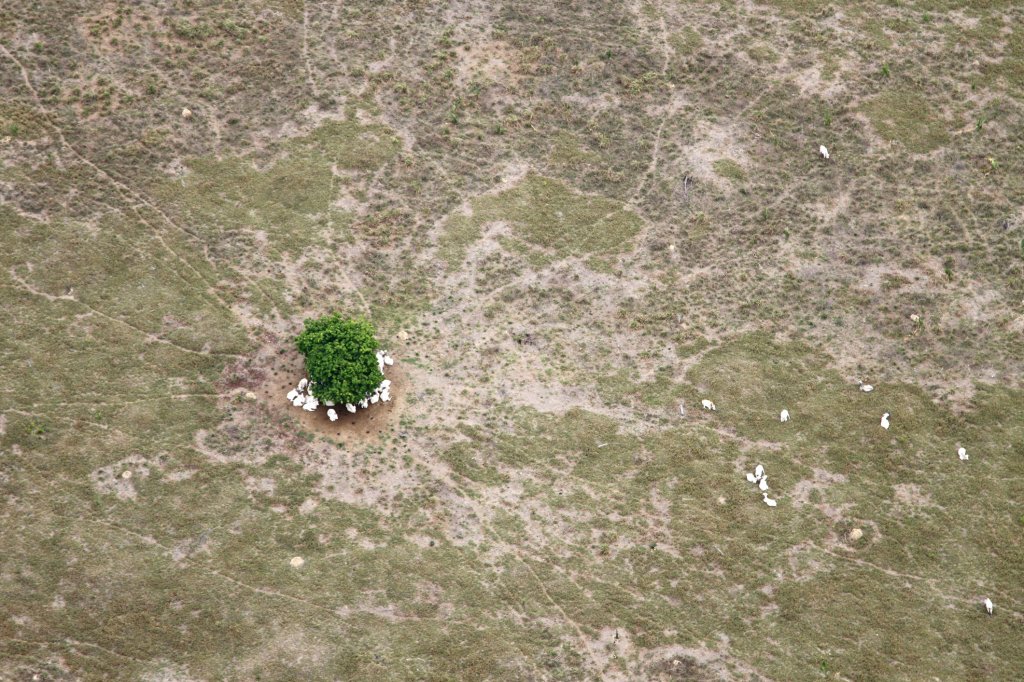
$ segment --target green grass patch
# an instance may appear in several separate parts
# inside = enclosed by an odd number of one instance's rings
[[[450,465],[454,472],[472,481],[489,485],[501,485],[509,479],[494,468],[483,463],[487,458],[483,452],[478,453],[471,442],[456,443],[441,453],[441,459]]]
[[[501,221],[508,223],[515,235],[530,245],[552,251],[559,257],[618,253],[628,248],[631,239],[639,232],[642,219],[619,202],[610,199],[579,194],[557,181],[531,173],[516,186],[498,194],[478,197],[471,201],[471,215],[459,215],[449,219],[445,235],[440,242],[442,252],[450,264],[460,263],[469,244],[480,236],[479,230],[486,224]]]
[[[367,171],[377,169],[397,154],[401,147],[401,141],[392,130],[382,125],[370,124],[363,124],[351,119],[341,121],[330,121],[321,125],[307,136],[298,138],[288,145],[297,151],[312,150],[322,155],[326,160],[342,169]]]
[[[220,160],[206,157],[187,160],[189,172],[179,180],[169,181],[154,188],[154,193],[174,207],[189,227],[216,243],[216,252],[229,259],[239,250],[249,253],[262,251],[272,260],[298,257],[306,249],[349,228],[352,216],[332,206],[340,180],[332,169],[367,172],[377,169],[397,153],[400,143],[389,129],[375,125],[363,125],[351,120],[326,122],[308,135],[287,141],[283,146],[283,156],[260,169],[251,160],[231,157]]]
[[[862,109],[880,136],[889,141],[898,141],[910,151],[916,153],[925,153],[933,150],[946,143],[949,138],[945,123],[924,97],[918,94],[904,91],[887,91],[865,104]]]
[[[747,176],[745,170],[735,161],[728,159],[720,159],[713,162],[713,168],[716,174],[737,183],[744,182]]]
[[[582,166],[595,166],[599,164],[602,156],[585,148],[578,137],[570,133],[562,131],[556,134],[553,141],[551,151],[548,158],[549,162],[557,166],[570,169]]]
[[[691,27],[687,27],[683,31],[676,33],[669,37],[669,43],[678,56],[688,56],[697,52],[704,44],[704,40],[700,33]]]

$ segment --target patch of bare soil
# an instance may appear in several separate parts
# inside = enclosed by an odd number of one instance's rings
[[[851,191],[846,190],[839,190],[834,197],[829,197],[819,203],[814,205],[813,209],[823,223],[830,224],[834,222],[837,218],[846,214],[850,208],[852,199]]]
[[[785,553],[789,566],[789,574],[784,578],[798,582],[804,582],[810,580],[819,573],[828,569],[825,562],[820,559],[820,550],[812,540],[806,540],[787,549]]]
[[[679,655],[663,659],[649,666],[646,672],[650,676],[646,679],[667,682],[671,681],[694,682],[709,681],[715,679],[704,666],[691,656]]]
[[[738,127],[700,121],[694,132],[695,139],[692,144],[683,147],[683,154],[693,174],[701,180],[726,189],[730,187],[729,182],[720,176],[714,169],[715,162],[724,159],[730,160],[744,168],[750,168],[750,158],[742,139],[742,134]]]
[[[316,491],[322,498],[341,501],[355,506],[372,507],[385,516],[390,514],[399,500],[424,484],[421,475],[411,467],[397,466],[393,468],[369,466],[365,460],[356,457],[352,448],[345,447],[342,451],[332,444],[321,442],[303,450],[300,459],[305,469],[318,473],[321,478]]]
[[[812,478],[799,481],[794,485],[790,494],[793,505],[797,507],[810,503],[810,497],[813,490],[824,491],[834,484],[847,482],[846,476],[832,473],[820,468],[812,468]]]
[[[597,666],[603,671],[602,680],[614,682],[623,681],[628,679],[625,671],[621,669],[625,658],[632,658],[635,654],[635,649],[627,630],[623,628],[609,627],[603,627],[595,639],[588,639],[587,645]]]
[[[134,484],[135,480],[148,477],[150,473],[150,464],[147,459],[139,455],[131,455],[126,458],[95,470],[90,474],[90,478],[96,490],[101,493],[114,494],[120,499],[127,499],[134,500],[137,495]]]
[[[911,510],[924,507],[935,506],[927,492],[925,492],[916,484],[898,484],[894,486],[894,497],[900,508]]]
[[[265,670],[270,664],[285,660],[295,660],[296,652],[300,652],[299,657],[313,666],[318,665],[331,654],[330,649],[316,639],[311,637],[299,628],[290,627],[274,633],[256,654],[247,659],[236,661],[239,677],[243,679],[254,679],[258,677],[258,671]]]
[[[517,52],[513,47],[502,41],[487,41],[467,45],[457,53],[456,69],[456,86],[463,87],[472,81],[491,82],[506,85],[514,85],[518,80],[516,74],[519,58]]]
[[[836,483],[847,483],[847,477],[841,474],[834,474],[820,468],[813,468],[812,478],[799,481],[792,487],[791,496],[793,506],[798,508],[805,505],[811,505],[831,522],[831,530],[822,543],[827,550],[840,549],[856,549],[876,543],[880,540],[881,534],[877,523],[871,520],[855,518],[848,513],[855,505],[847,503],[837,505],[824,501],[811,503],[812,493],[822,493]],[[798,565],[800,561],[794,560],[795,554],[790,557],[792,566]],[[865,529],[870,530],[864,543],[859,542],[865,535]],[[793,548],[798,553],[801,545]]]
[[[258,401],[272,414],[289,417],[297,422],[299,429],[343,442],[347,446],[361,445],[378,441],[382,435],[391,431],[396,427],[405,403],[407,376],[397,360],[394,366],[387,368],[386,377],[392,381],[392,400],[386,403],[380,402],[353,414],[346,411],[344,405],[334,406],[340,418],[332,423],[323,404],[315,412],[307,412],[291,405],[284,396],[306,376],[303,358],[297,350],[289,349],[271,357],[264,373],[265,381],[254,391]]]
[[[891,264],[865,266],[859,270],[860,279],[855,286],[860,289],[875,295],[882,293],[885,286],[898,285],[902,293],[926,294],[934,292],[936,288],[942,289],[943,275],[942,265],[938,258],[925,258],[914,268],[899,267]]]
[[[461,268],[445,277],[445,290],[475,293],[455,303],[442,320],[442,336],[417,339],[417,349],[436,366],[460,366],[460,390],[452,391],[452,382],[443,371],[409,368],[417,394],[429,390],[444,397],[448,409],[440,413],[425,399],[410,411],[415,415],[427,417],[432,424],[446,423],[451,425],[483,407],[498,402],[531,407],[541,412],[562,413],[576,407],[615,418],[626,428],[635,420],[632,410],[608,408],[590,387],[559,379],[552,371],[553,357],[588,348],[594,331],[587,325],[560,326],[538,335],[538,319],[559,313],[550,299],[539,301],[528,308],[514,311],[503,324],[494,324],[491,314],[507,295],[520,292],[524,297],[537,290],[587,291],[584,302],[592,319],[612,319],[625,298],[642,296],[648,286],[638,277],[615,277],[590,270],[581,259],[571,259],[535,269],[524,264],[510,278],[489,282],[485,268],[490,259],[512,258],[501,241],[512,234],[508,225],[498,220],[485,226],[479,239],[468,247]],[[502,191],[520,182],[526,170],[519,164],[508,164],[499,183],[480,197]],[[662,348],[663,356],[648,359],[636,369],[643,380],[653,378],[656,368],[676,357],[670,349]],[[627,331],[616,329],[605,336],[611,346],[630,347],[632,337]],[[496,359],[504,363],[502,372],[493,371]],[[460,209],[468,213],[472,207],[467,200]]]
[[[642,673],[635,678],[657,682],[710,682],[714,680],[769,680],[753,668],[730,654],[730,639],[726,636],[721,634],[717,648],[669,646],[646,650],[642,657]]]

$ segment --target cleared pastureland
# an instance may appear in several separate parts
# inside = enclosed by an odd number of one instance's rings
[[[0,16],[0,679],[178,680],[1019,679],[1024,676],[1024,516],[1021,303],[1024,299],[1022,13],[1012,2],[642,4],[339,5],[251,2],[173,7],[7,2]],[[373,321],[403,389],[383,411],[322,429],[282,401],[280,385],[293,386],[292,345],[304,319],[336,310]],[[759,462],[768,469],[773,509],[743,477]]]

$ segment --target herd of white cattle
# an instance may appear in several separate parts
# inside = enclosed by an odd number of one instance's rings
[[[763,500],[768,506],[773,507],[777,506],[777,500],[768,497],[767,475],[762,465],[758,464],[753,473],[746,473],[746,479],[750,482],[756,484],[762,493]],[[717,407],[713,401],[705,398],[701,400],[702,409],[711,411],[717,411]],[[890,412],[884,412],[879,425],[887,431],[890,427]],[[957,448],[957,454],[960,461],[969,461],[969,455],[963,446]],[[782,409],[780,413],[780,422],[785,423],[790,422],[791,416],[788,409]],[[873,392],[874,386],[858,381],[859,389],[863,392]],[[680,405],[680,413],[685,416],[685,406]]]
[[[306,378],[302,378],[296,387],[289,392],[286,397],[294,406],[312,412],[318,409],[320,402],[312,393],[313,384]],[[365,409],[374,403],[391,401],[390,388],[392,382],[386,378],[377,388],[357,404],[346,403],[345,408],[349,413],[356,413],[357,409]],[[746,473],[745,477],[748,482],[755,484],[762,495],[763,502],[770,507],[777,507],[778,500],[769,497],[766,470],[762,464],[757,464],[753,472]],[[384,368],[395,364],[393,359],[386,351],[377,351],[377,358],[379,369],[383,374]],[[333,402],[325,401],[328,418],[333,422],[339,418]],[[714,402],[708,399],[701,399],[702,409],[713,411],[718,411]],[[880,426],[887,431],[890,427],[890,412],[885,412],[882,416]],[[788,409],[782,409],[779,414],[780,422],[787,423],[792,419]],[[969,457],[965,448],[961,446],[956,452],[961,461],[968,461]],[[983,603],[987,614],[992,615],[994,606],[991,600],[986,598]],[[863,392],[873,392],[874,386],[858,381],[859,389]],[[292,567],[299,567],[305,562],[299,557],[292,559]],[[684,406],[680,404],[680,412],[684,417],[686,413]]]
[[[778,503],[777,499],[770,498],[768,494],[767,474],[762,464],[757,464],[753,472],[748,472],[744,475],[747,481],[757,486],[762,495],[763,502],[770,507],[776,507]],[[890,412],[884,412],[879,425],[887,431],[890,427]],[[708,399],[702,399],[701,404],[704,410],[717,411],[717,407],[714,402]],[[968,461],[969,457],[966,448],[960,446],[957,450],[957,454],[960,461]],[[780,413],[780,422],[785,423],[790,422],[791,416],[788,409],[782,409]],[[994,605],[990,599],[986,598],[983,603],[986,611],[989,615],[993,614]],[[859,389],[865,393],[874,391],[874,386],[858,381]],[[680,409],[682,415],[685,416],[685,409],[681,404]]]
[[[313,412],[317,410],[321,404],[319,400],[313,393],[313,382],[304,377],[299,382],[296,387],[288,392],[286,399],[295,407],[301,407],[304,411]],[[389,402],[392,397],[390,392],[391,380],[385,378],[379,385],[362,400],[357,403],[346,403],[344,407],[349,413],[356,413],[358,409],[367,409],[371,405],[380,402]],[[379,368],[383,374],[385,367],[394,365],[394,359],[385,351],[377,351],[376,356]],[[327,415],[332,423],[340,418],[333,401],[324,401],[323,405],[328,408]]]
[[[773,507],[777,506],[777,500],[768,497],[768,486],[767,481],[768,477],[762,464],[758,464],[753,473],[747,473],[746,478],[748,482],[756,484],[761,492],[763,500],[769,507]]]

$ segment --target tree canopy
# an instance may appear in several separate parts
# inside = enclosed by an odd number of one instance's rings
[[[375,329],[368,321],[357,319],[345,319],[336,313],[318,318],[305,320],[304,329],[296,338],[297,348],[305,356],[306,370],[313,385],[312,394],[320,400],[355,404],[362,400],[384,380],[376,355],[379,345],[375,337]]]

